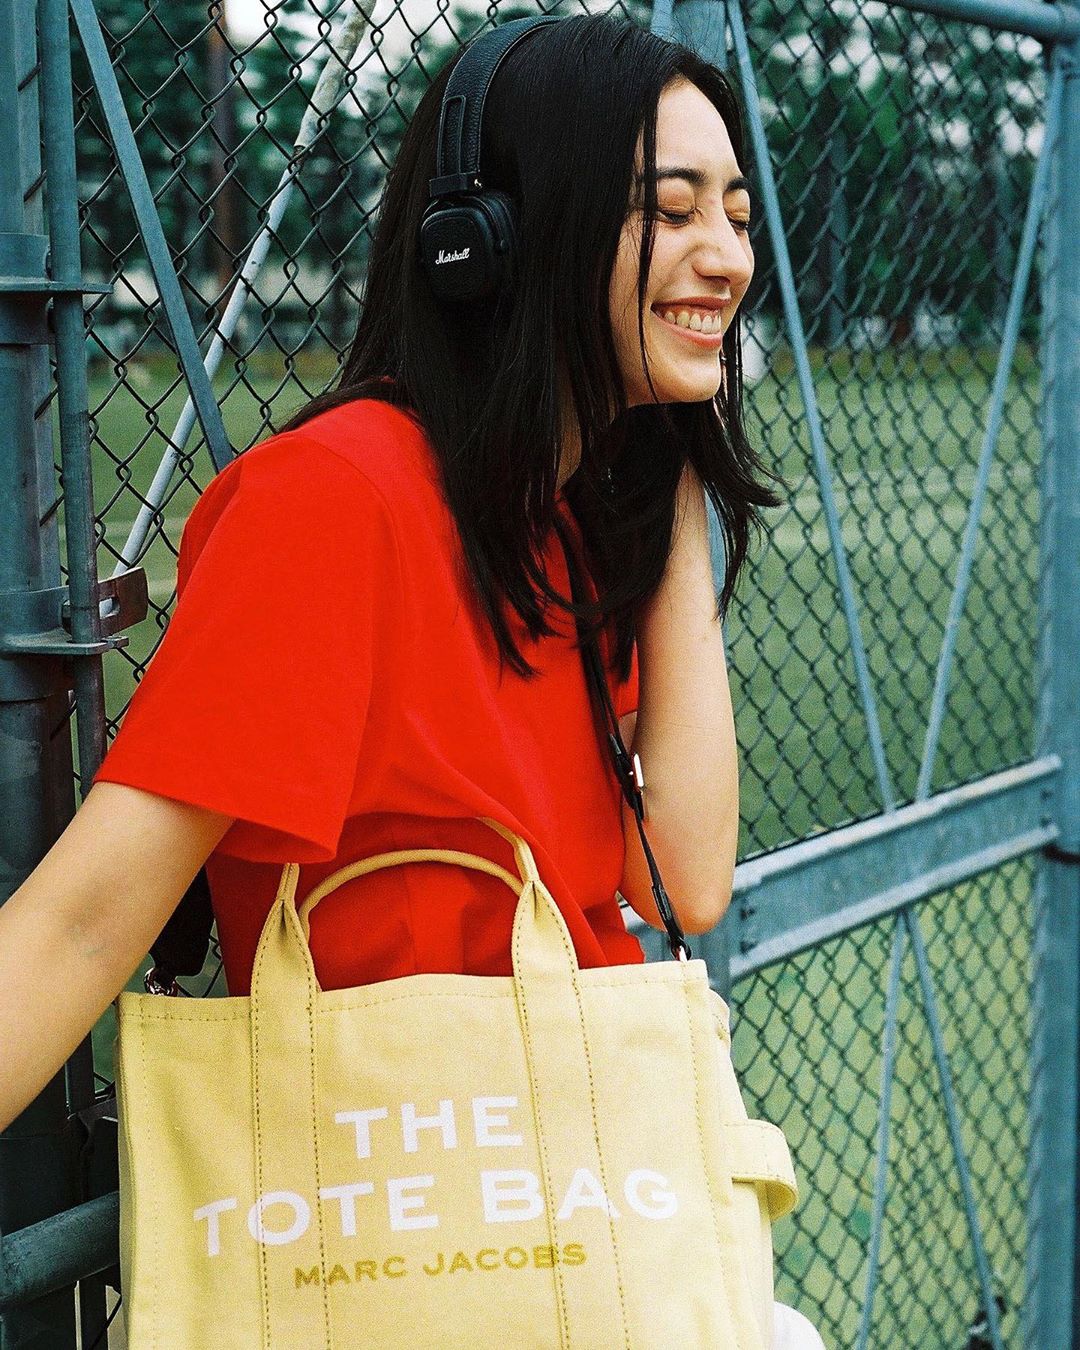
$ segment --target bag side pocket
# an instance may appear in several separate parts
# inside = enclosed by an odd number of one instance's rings
[[[752,1286],[753,1305],[764,1345],[771,1346],[774,1290],[771,1223],[794,1208],[798,1198],[797,1185],[786,1139],[779,1128],[766,1121],[749,1119],[731,1060],[727,1007],[717,995],[713,1010],[716,1027],[720,1082],[724,1154],[730,1168],[738,1224],[747,1241],[747,1267]]]

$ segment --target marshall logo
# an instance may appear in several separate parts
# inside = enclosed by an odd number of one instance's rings
[[[470,246],[450,253],[448,253],[441,248],[435,261],[437,265],[465,260],[468,259],[470,252]]]

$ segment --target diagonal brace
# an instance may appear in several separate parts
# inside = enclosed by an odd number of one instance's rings
[[[93,0],[70,0],[70,5],[149,262],[173,338],[174,344],[215,469],[221,471],[233,458],[220,411],[202,363],[202,355],[164,235],[157,209],[107,49]]]

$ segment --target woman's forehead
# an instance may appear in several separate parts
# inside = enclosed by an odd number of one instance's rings
[[[717,187],[725,193],[747,186],[737,162],[726,125],[718,109],[697,87],[687,82],[681,82],[664,89],[657,110],[656,141],[656,180],[681,179],[695,187],[709,189]],[[643,138],[639,137],[638,150],[635,161],[635,182],[640,185],[644,180],[644,157]]]

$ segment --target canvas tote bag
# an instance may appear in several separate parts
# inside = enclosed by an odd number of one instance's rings
[[[484,817],[514,848],[517,876],[479,855],[424,848],[375,855],[334,873],[296,907],[297,866],[287,865],[258,946],[250,997],[191,999],[124,993],[119,1000],[118,1079],[121,1167],[121,1257],[128,1336],[133,1350],[361,1347],[460,1350],[517,1348],[767,1350],[772,1338],[772,1222],[795,1206],[797,1190],[786,1140],[774,1124],[748,1119],[731,1065],[728,1011],[699,958],[580,970],[567,928],[524,839]],[[309,915],[322,898],[352,877],[420,860],[474,868],[501,879],[517,896],[510,977],[420,974],[350,989],[320,991],[308,945]]]

